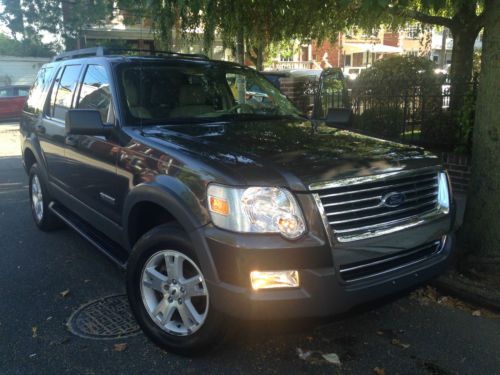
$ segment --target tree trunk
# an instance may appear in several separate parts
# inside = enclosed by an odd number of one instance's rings
[[[453,38],[452,61],[450,71],[450,85],[451,87],[450,110],[455,113],[462,109],[469,82],[471,81],[473,64],[474,43],[479,31],[476,26],[463,27],[462,23],[460,26],[454,27],[451,30]]]
[[[447,31],[448,31],[446,27],[443,27],[443,30],[441,46],[440,67],[443,69],[446,64],[446,51]]]
[[[265,49],[264,42],[260,39],[257,43],[257,47],[253,48],[256,55],[256,60],[255,62],[257,71],[262,71],[264,68],[264,55]]]
[[[244,38],[244,34],[243,29],[239,28],[236,38],[236,59],[238,63],[243,65],[245,62]]]
[[[465,216],[464,225],[461,233],[467,248],[475,257],[493,259],[500,259],[500,93],[498,89],[500,85],[500,2],[493,0],[485,0],[485,23],[483,43],[482,61],[477,101],[472,153],[472,173]],[[500,261],[495,266],[500,275]]]

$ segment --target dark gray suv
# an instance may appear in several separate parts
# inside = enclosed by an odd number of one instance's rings
[[[421,149],[360,135],[332,126],[332,122],[311,121],[303,116],[284,95],[256,71],[233,63],[210,60],[202,56],[160,53],[155,56],[116,56],[101,48],[64,53],[42,68],[25,106],[21,123],[23,162],[29,177],[29,193],[34,221],[41,230],[50,230],[66,223],[127,271],[127,290],[132,310],[145,333],[156,343],[169,350],[186,354],[195,353],[222,339],[230,317],[241,319],[281,319],[327,316],[343,312],[360,303],[371,300],[423,283],[440,272],[453,247],[453,209],[448,177],[435,156]]]

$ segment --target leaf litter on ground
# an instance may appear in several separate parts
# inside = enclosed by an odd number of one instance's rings
[[[418,289],[411,293],[410,298],[417,301],[420,305],[425,306],[433,303],[467,312],[476,317],[484,316],[484,317],[500,319],[500,315],[486,309],[475,307],[456,298],[440,294],[436,289],[430,286],[426,286]]]
[[[339,356],[335,353],[323,353],[319,351],[305,351],[300,348],[296,348],[299,358],[310,363],[315,364],[320,364],[329,363],[337,366],[341,366],[341,362]]]

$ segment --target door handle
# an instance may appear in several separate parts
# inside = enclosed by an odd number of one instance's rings
[[[46,132],[46,128],[42,125],[36,125],[35,128],[35,132],[39,133],[40,134],[45,134]]]
[[[69,135],[65,137],[65,144],[71,146],[76,146],[78,142],[78,137],[72,136],[73,135]]]

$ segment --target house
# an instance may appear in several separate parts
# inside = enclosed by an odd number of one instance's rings
[[[38,72],[42,65],[50,61],[50,58],[38,57],[28,57],[6,56],[0,56],[0,86],[13,85],[31,85],[34,81]]]

